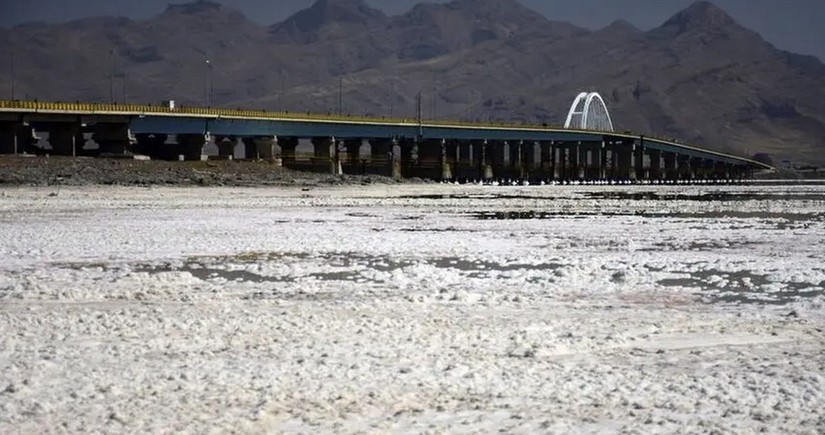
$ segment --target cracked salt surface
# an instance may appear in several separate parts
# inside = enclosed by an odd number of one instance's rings
[[[556,187],[510,188],[439,186],[369,186],[347,189],[201,189],[71,188],[54,197],[39,189],[10,189],[0,200],[0,432],[270,432],[335,433],[440,432],[727,432],[822,433],[825,429],[825,186],[631,187]]]

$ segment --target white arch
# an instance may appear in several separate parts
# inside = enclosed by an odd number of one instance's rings
[[[610,131],[614,131],[611,117],[604,101],[600,94],[596,92],[581,92],[576,98],[572,104],[565,123],[565,128],[588,130]]]

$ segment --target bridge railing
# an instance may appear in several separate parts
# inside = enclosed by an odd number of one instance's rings
[[[456,127],[469,126],[497,128],[562,129],[559,125],[535,124],[524,123],[520,124],[502,122],[478,121],[440,120],[420,120],[408,118],[331,114],[323,114],[308,112],[269,111],[263,110],[205,108],[199,107],[179,106],[174,108],[164,105],[150,105],[103,103],[16,101],[0,101],[0,109],[16,109],[39,112],[61,112],[93,115],[97,114],[174,115],[189,115],[236,118],[285,119],[310,120],[336,122],[354,122],[388,124],[421,124],[431,126]]]

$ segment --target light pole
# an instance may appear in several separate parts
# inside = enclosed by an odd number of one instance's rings
[[[389,95],[390,111],[390,118],[394,118],[394,106],[395,100],[394,102],[395,96],[395,83],[394,79],[390,79],[390,91]]]
[[[114,60],[115,52],[113,48],[110,52],[110,69],[109,74],[110,96],[110,103],[114,104],[115,97],[114,96],[114,68],[115,70]]]
[[[343,116],[343,76],[339,78],[338,107],[339,116]]]
[[[206,63],[208,71],[208,75],[209,89],[207,101],[207,106],[211,108],[214,104],[214,90],[213,69],[213,65],[209,59],[207,58]]]
[[[16,73],[15,68],[15,55],[13,50],[10,55],[10,64],[11,86],[11,100],[13,101],[16,99],[15,96]]]
[[[284,75],[283,68],[279,68],[279,82],[280,90],[278,100],[278,105],[279,109],[281,112],[285,112],[283,105],[283,98],[285,89],[284,82]]]
[[[433,97],[432,98],[432,111],[431,113],[433,121],[437,118],[437,88],[436,73],[434,70],[432,74]]]

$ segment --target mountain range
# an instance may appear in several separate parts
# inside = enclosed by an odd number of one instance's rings
[[[337,112],[415,118],[420,94],[424,118],[460,119],[562,124],[572,101],[580,91],[599,91],[604,97],[618,130],[637,131],[744,155],[768,152],[776,161],[788,159],[799,163],[825,165],[825,66],[817,58],[780,51],[709,2],[699,1],[655,28],[644,32],[621,20],[595,32],[548,18],[512,0],[456,0],[444,4],[421,3],[403,15],[388,16],[361,0],[319,0],[310,7],[272,26],[261,26],[235,10],[207,1],[175,5],[148,21],[101,17],[49,25],[38,22],[0,30],[0,60],[9,59],[9,68],[0,68],[2,83],[14,83],[15,97],[41,100],[155,102],[174,98],[179,104],[321,112]],[[0,97],[8,98],[11,92],[0,88]]]

